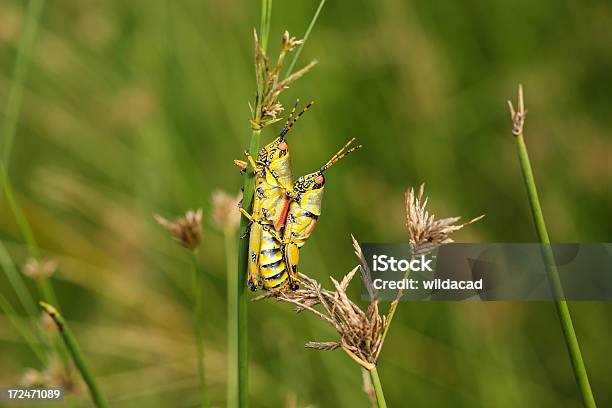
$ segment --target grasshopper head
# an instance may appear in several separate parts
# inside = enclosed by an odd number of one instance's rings
[[[269,164],[288,155],[288,145],[285,140],[289,132],[302,115],[310,108],[314,102],[311,102],[307,105],[296,115],[295,114],[299,99],[298,99],[290,112],[284,127],[279,136],[274,140],[259,151],[258,156],[258,161]]]
[[[323,190],[325,182],[325,178],[322,171],[320,170],[313,173],[307,175],[301,176],[297,179],[294,185],[294,190],[298,193],[304,193],[310,191]]]
[[[280,136],[265,146],[259,151],[257,160],[264,163],[268,164],[280,159],[287,155],[288,155],[288,146],[284,139]]]
[[[320,170],[313,173],[299,177],[294,184],[294,191],[297,192],[299,205],[304,209],[309,211],[317,216],[321,214],[321,206],[324,189],[325,181],[322,170],[321,172]]]
[[[321,205],[325,184],[325,179],[324,172],[340,160],[363,146],[359,145],[349,149],[348,148],[355,139],[353,138],[346,144],[324,165],[318,171],[299,177],[294,184],[294,190],[298,195],[298,199],[300,206],[316,215],[321,215]]]

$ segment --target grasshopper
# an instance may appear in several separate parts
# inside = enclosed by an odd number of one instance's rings
[[[293,187],[295,196],[291,201],[286,224],[281,242],[285,265],[289,267],[289,276],[297,282],[299,258],[299,250],[304,245],[311,235],[321,214],[321,207],[325,184],[324,172],[340,160],[363,146],[360,145],[347,149],[356,138],[352,138],[349,142],[344,145],[331,159],[316,172],[299,177]]]
[[[273,250],[274,242],[281,239],[280,235],[288,213],[290,201],[293,196],[293,177],[288,146],[285,140],[288,133],[303,114],[309,109],[313,102],[309,103],[301,112],[294,117],[298,101],[292,110],[283,129],[278,137],[260,150],[255,161],[247,150],[245,156],[253,168],[256,176],[255,185],[255,192],[252,215],[240,207],[241,213],[250,220],[249,245],[249,265],[248,282],[249,288],[253,291],[262,286],[267,289],[275,289],[287,284],[289,277],[287,273],[283,274],[279,269],[283,263],[282,256]],[[248,163],[240,161],[234,161],[245,172]]]

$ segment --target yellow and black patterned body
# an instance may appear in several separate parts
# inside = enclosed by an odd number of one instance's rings
[[[242,213],[252,221],[249,239],[249,257],[248,284],[250,289],[254,291],[261,287],[268,290],[282,290],[287,287],[293,286],[285,270],[285,265],[282,255],[281,236],[293,194],[293,178],[289,150],[285,138],[288,132],[301,116],[313,103],[309,103],[294,119],[295,106],[293,109],[281,134],[274,140],[258,151],[257,161],[246,155],[255,171],[256,177],[252,214]],[[276,247],[277,252],[273,253]]]
[[[285,222],[289,205],[290,195],[293,190],[293,179],[291,165],[291,161],[287,145],[280,136],[272,142],[261,149],[258,156],[255,166],[256,177],[255,184],[255,194],[253,204],[253,217],[258,221],[272,225],[275,230],[280,232]]]
[[[355,139],[352,139],[338,152],[318,171],[298,178],[294,185],[294,197],[291,201],[283,234],[283,253],[285,258],[285,262],[290,272],[290,276],[297,282],[297,277],[299,261],[299,253],[301,248],[311,236],[321,214],[321,208],[325,184],[325,178],[323,173],[339,160],[361,147],[361,145],[346,150]]]
[[[295,289],[293,282],[289,275],[283,254],[281,242],[279,240],[280,237],[273,231],[269,225],[261,225],[257,232],[250,237],[252,244],[254,239],[260,241],[253,245],[259,248],[259,254],[257,260],[253,263],[258,266],[258,271],[261,281],[261,285],[265,290],[280,291],[290,288]]]
[[[291,277],[297,281],[297,277],[299,260],[299,250],[306,242],[310,237],[318,221],[321,211],[321,205],[323,196],[325,180],[321,172],[316,172],[299,178],[294,185],[294,189],[296,196],[291,202],[283,235],[283,252],[285,257],[285,261],[288,266]]]
[[[256,177],[255,184],[255,192],[251,217],[252,222],[249,237],[248,286],[253,291],[261,287],[267,290],[283,290],[289,284],[281,249],[280,234],[284,225],[290,202],[289,192],[293,191],[293,182],[289,152],[285,142],[279,137],[260,150],[255,166]]]

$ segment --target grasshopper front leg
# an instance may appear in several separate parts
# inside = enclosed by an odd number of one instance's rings
[[[235,166],[237,166],[240,170],[240,174],[242,175],[246,173],[249,164],[251,164],[255,174],[259,176],[263,176],[264,172],[264,166],[258,165],[248,150],[244,150],[244,154],[247,159],[247,161],[235,159],[233,162]]]

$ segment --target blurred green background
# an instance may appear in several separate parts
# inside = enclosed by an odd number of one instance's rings
[[[174,218],[189,208],[203,207],[205,218],[202,259],[205,266],[206,368],[213,405],[225,406],[226,350],[226,279],[223,235],[211,223],[211,193],[220,188],[235,195],[243,183],[232,163],[249,143],[248,102],[253,99],[252,29],[259,24],[259,2],[239,0],[179,1],[57,0],[46,3],[30,64],[9,175],[26,216],[44,253],[61,263],[53,280],[63,309],[113,407],[196,407],[197,381],[190,323],[189,258],[152,219],[153,212]],[[556,242],[606,242],[612,229],[612,46],[612,4],[608,1],[484,1],[442,2],[393,0],[340,2],[328,1],[300,59],[300,65],[316,58],[320,62],[316,69],[281,96],[288,106],[297,97],[318,101],[290,135],[295,175],[314,171],[352,135],[365,147],[329,172],[322,216],[315,233],[301,253],[302,271],[328,284],[327,276],[341,277],[355,265],[349,233],[363,241],[406,242],[403,195],[406,188],[426,181],[433,211],[440,216],[487,214],[485,219],[454,236],[463,242],[526,242],[536,240],[514,145],[506,99],[516,99],[516,83],[524,83],[528,111],[526,136],[551,237]],[[402,303],[378,364],[389,406],[518,407],[580,407],[580,399],[553,305],[546,303]],[[305,350],[302,345],[308,340],[336,340],[336,334],[312,315],[296,315],[284,304],[256,303],[249,306],[250,393],[253,407],[299,406],[368,407],[360,370],[344,353]],[[581,301],[570,305],[598,406],[612,406],[609,351],[612,332],[612,304]],[[24,18],[26,1],[0,0],[0,107],[4,110]],[[26,367],[42,368],[5,316],[0,316],[0,386],[18,385]],[[302,36],[318,2],[303,0],[273,3],[270,55],[276,55],[283,30]],[[5,199],[0,208],[0,237],[17,266],[24,265],[28,251]],[[23,314],[3,273],[0,290]],[[73,399],[82,407],[91,404],[83,391]],[[280,128],[280,123],[263,133],[268,142]],[[351,291],[357,299],[360,286],[355,282]]]

